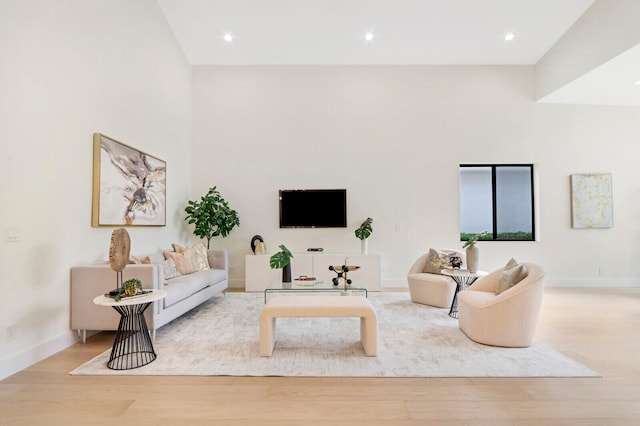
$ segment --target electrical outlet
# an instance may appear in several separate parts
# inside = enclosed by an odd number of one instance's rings
[[[603,276],[605,275],[605,271],[604,267],[600,267],[599,266],[598,271],[599,276]]]
[[[11,325],[7,326],[6,333],[6,339],[7,341],[11,341],[15,339],[17,331],[17,325],[15,324],[9,324]]]

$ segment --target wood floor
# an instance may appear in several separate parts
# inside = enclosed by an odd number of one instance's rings
[[[549,425],[640,425],[640,289],[601,289],[547,288],[536,341],[556,349],[603,375],[598,378],[531,378],[527,379],[419,378],[274,378],[224,377],[149,377],[69,376],[69,371],[110,347],[114,334],[103,333],[90,338],[86,345],[78,344],[0,382],[0,425],[92,425],[96,424],[135,425],[326,425],[455,425],[462,424],[509,425],[516,424]]]

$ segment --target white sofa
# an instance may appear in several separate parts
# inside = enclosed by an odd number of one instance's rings
[[[123,281],[132,278],[140,279],[144,288],[161,289],[167,291],[167,296],[146,310],[145,315],[148,327],[154,334],[157,329],[213,297],[222,293],[228,288],[228,256],[225,250],[208,250],[208,258],[210,269],[179,276],[165,281],[164,269],[161,263],[164,259],[161,252],[150,255],[151,260],[159,263],[145,264],[128,264],[123,271]],[[110,267],[108,263],[91,265],[75,266],[71,268],[71,328],[77,330],[82,342],[86,340],[86,330],[117,330],[120,316],[114,309],[93,304],[94,297],[108,292],[116,287],[116,273]]]

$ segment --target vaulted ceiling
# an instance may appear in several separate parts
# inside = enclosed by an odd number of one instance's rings
[[[640,72],[640,0],[156,0],[191,65],[402,65],[408,64],[451,65],[541,65],[543,92],[540,97],[546,102],[640,106]],[[606,47],[596,45],[604,40],[610,41]],[[507,34],[513,34],[513,40],[505,40]]]

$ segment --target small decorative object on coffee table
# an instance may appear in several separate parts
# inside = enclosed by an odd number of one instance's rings
[[[450,276],[456,284],[456,288],[450,309],[449,316],[458,319],[457,298],[458,292],[464,290],[474,283],[478,278],[487,275],[487,272],[483,271],[470,272],[469,270],[461,269],[451,269],[445,268],[440,272],[444,275]]]
[[[330,265],[328,269],[335,272],[338,275],[332,279],[333,284],[336,288],[339,284],[339,280],[342,279],[344,280],[344,290],[346,291],[351,287],[348,287],[352,284],[352,280],[347,278],[347,272],[354,271],[360,268],[359,266],[348,265],[344,265],[338,266]]]

